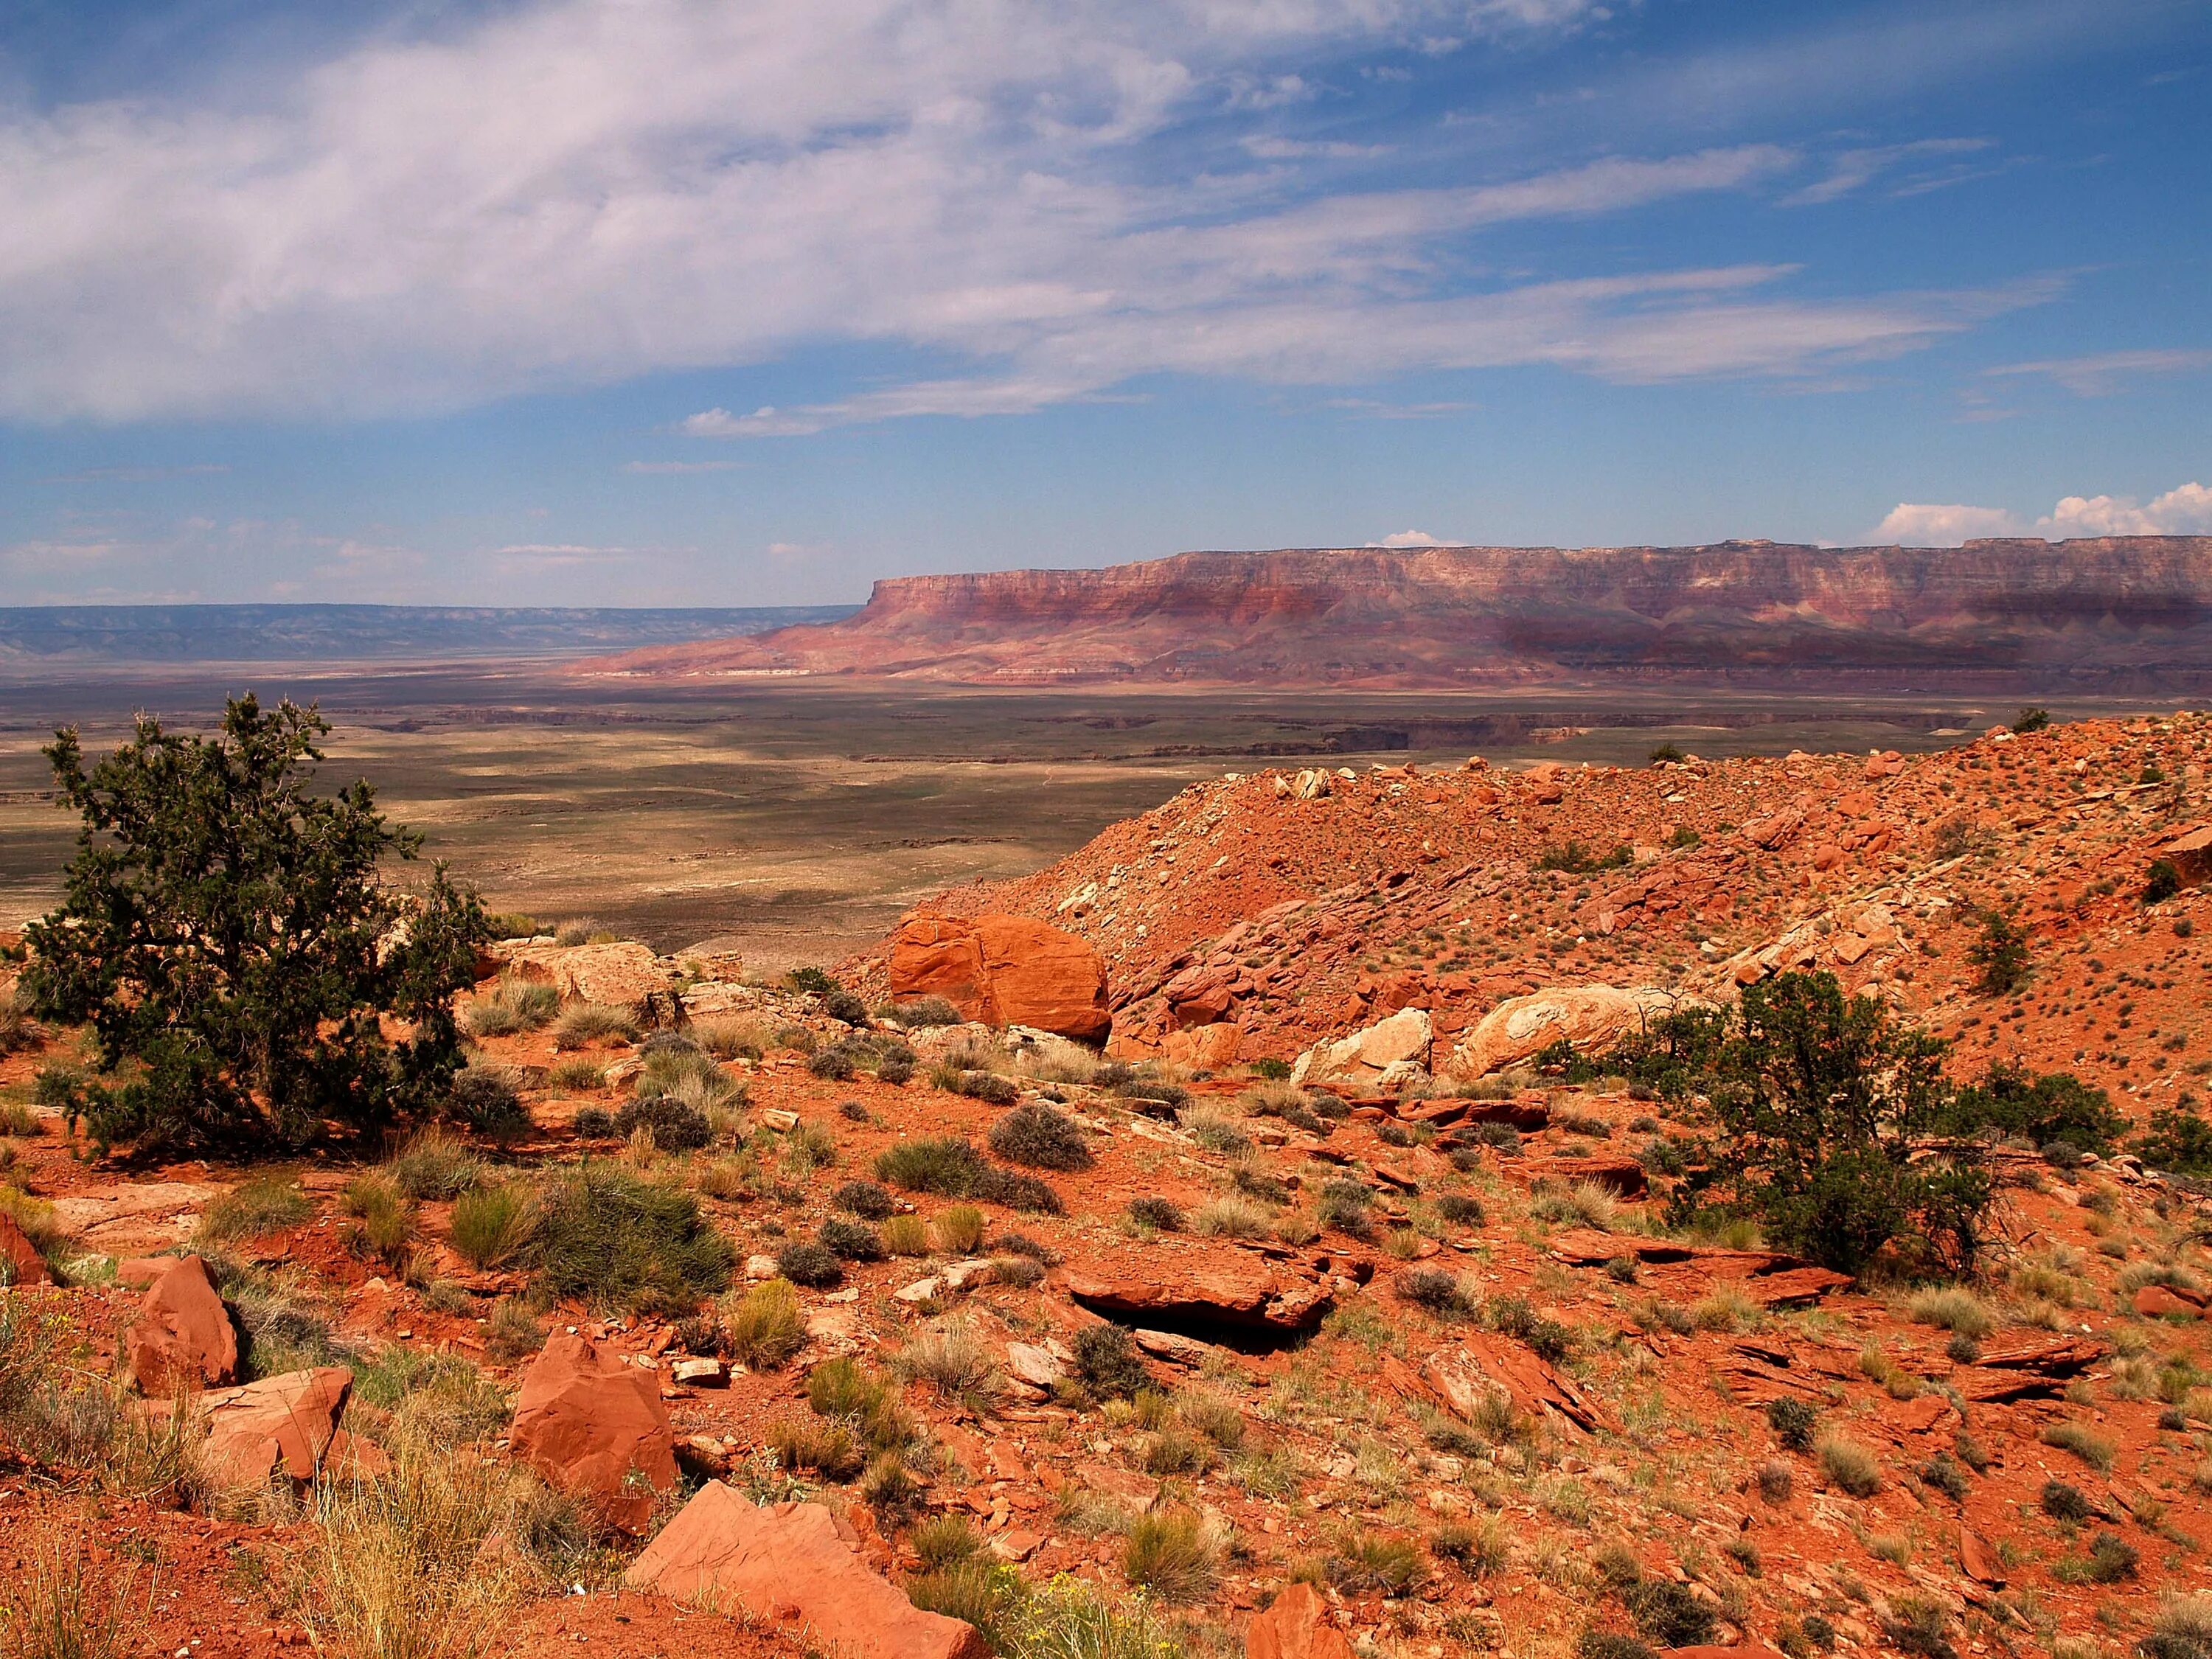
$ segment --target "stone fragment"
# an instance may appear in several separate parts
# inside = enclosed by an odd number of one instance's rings
[[[1353,1659],[1353,1649],[1343,1632],[1328,1621],[1327,1605],[1310,1584],[1296,1582],[1284,1588],[1268,1607],[1255,1615],[1246,1629],[1246,1659]]]
[[[672,1380],[679,1386],[713,1389],[726,1388],[729,1380],[727,1370],[721,1359],[711,1358],[694,1358],[677,1361],[671,1369]]]
[[[625,1364],[580,1333],[555,1331],[524,1378],[509,1437],[511,1449],[558,1489],[591,1503],[610,1523],[629,1531],[641,1528],[651,1512],[655,1491],[666,1492],[676,1484],[673,1437],[654,1370]]]
[[[812,1502],[756,1506],[720,1481],[709,1481],[629,1567],[624,1583],[634,1590],[655,1592],[679,1603],[705,1605],[786,1634],[811,1650],[843,1656],[843,1659],[988,1659],[990,1650],[976,1630],[964,1622],[915,1608],[902,1592],[865,1565],[827,1507]]]
[[[132,1378],[142,1393],[154,1397],[236,1382],[240,1352],[237,1330],[203,1258],[194,1255],[173,1262],[149,1285],[124,1338]]]
[[[288,1373],[237,1387],[205,1391],[196,1403],[208,1431],[202,1455],[203,1466],[216,1487],[225,1490],[262,1487],[280,1475],[298,1485],[311,1481],[320,1472],[349,1394],[354,1375],[347,1367],[331,1367]]]
[[[891,937],[886,966],[894,1000],[937,994],[952,1002],[966,1018],[996,1026],[1021,1025],[1086,1042],[1103,1042],[1110,1030],[1104,961],[1085,939],[1031,917],[990,914],[972,919],[908,915]]]
[[[1331,1292],[1312,1281],[1280,1276],[1264,1261],[1242,1250],[1202,1251],[1153,1249],[1139,1258],[1118,1256],[1087,1264],[1071,1264],[1065,1271],[1065,1285],[1073,1299],[1093,1310],[1150,1319],[1152,1323],[1213,1324],[1249,1330],[1303,1331],[1315,1328],[1334,1305]]]
[[[52,1277],[41,1254],[10,1214],[0,1209],[0,1285],[9,1285],[50,1283]]]
[[[1427,1012],[1409,1006],[1346,1037],[1318,1045],[1301,1055],[1293,1066],[1291,1080],[1300,1086],[1382,1087],[1415,1078],[1426,1070],[1433,1040],[1433,1027]]]

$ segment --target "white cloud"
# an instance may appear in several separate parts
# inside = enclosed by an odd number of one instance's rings
[[[1888,513],[1867,538],[1875,545],[1955,546],[1971,539],[2021,535],[2024,529],[2007,509],[1959,504],[1899,503]]]
[[[2154,349],[2116,351],[2060,359],[2045,360],[1997,366],[1984,372],[1993,376],[2046,376],[2081,396],[2099,396],[2116,392],[2124,380],[2130,376],[2191,373],[2212,368],[2212,349]]]
[[[337,416],[453,407],[535,389],[770,360],[801,344],[835,340],[931,355],[954,367],[922,383],[746,415],[708,410],[684,424],[694,435],[769,435],[918,414],[1019,413],[1166,372],[1348,385],[1406,369],[1540,362],[1620,380],[1806,374],[1915,349],[2049,289],[1806,301],[1781,295],[1788,268],[1680,271],[1482,287],[1468,239],[1497,224],[1620,212],[1697,193],[1753,189],[1799,161],[1763,144],[1594,163],[1458,189],[1346,192],[1286,206],[1273,171],[1224,174],[1208,143],[1148,143],[1188,114],[1222,119],[1225,103],[1305,95],[1318,85],[1305,58],[1417,40],[1425,21],[1461,33],[1569,27],[1604,10],[1589,0],[1074,1],[1046,9],[999,0],[524,0],[407,38],[382,37],[231,104],[90,103],[0,118],[0,418],[111,420],[301,410]]]
[[[1885,173],[1916,164],[1943,161],[1988,149],[1993,142],[1984,137],[1922,140],[1894,145],[1843,150],[1830,159],[1828,176],[1783,198],[1784,205],[1814,205],[1832,202],[1859,191]],[[1912,177],[1892,187],[1901,193],[1917,193],[1964,179],[1966,173],[1955,165],[1918,167]]]
[[[1391,533],[1378,541],[1367,544],[1369,547],[1388,549],[1417,549],[1461,546],[1465,543],[1437,538],[1424,531],[1411,529]]]
[[[2053,539],[2114,536],[2212,534],[2212,489],[2192,480],[2139,505],[2135,497],[2107,495],[2063,497],[2051,513],[2029,524],[2007,508],[1960,504],[1899,503],[1866,538],[1873,544],[1946,546],[1976,538],[2035,536]]]
[[[2139,505],[2130,497],[2100,495],[2094,497],[2068,496],[2058,501],[2051,514],[2037,521],[2038,532],[2063,538],[2172,534],[2212,534],[2212,489],[2192,480]]]

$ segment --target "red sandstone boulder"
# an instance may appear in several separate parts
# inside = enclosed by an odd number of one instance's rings
[[[1205,1251],[1166,1249],[1155,1244],[1145,1251],[1094,1262],[1070,1264],[1063,1279],[1070,1297],[1095,1312],[1131,1316],[1150,1323],[1212,1325],[1286,1333],[1313,1328],[1333,1309],[1334,1297],[1322,1284],[1279,1274],[1262,1260],[1243,1250]]]
[[[51,1276],[41,1254],[13,1218],[4,1211],[0,1211],[0,1284],[28,1285],[49,1282]]]
[[[625,1364],[580,1334],[555,1332],[522,1382],[510,1438],[511,1448],[561,1491],[591,1502],[611,1524],[632,1531],[641,1527],[651,1511],[654,1492],[672,1490],[677,1479],[672,1430],[660,1397],[658,1370]]]
[[[717,1480],[705,1486],[633,1564],[624,1580],[629,1589],[657,1592],[679,1602],[704,1604],[801,1638],[809,1650],[842,1655],[845,1659],[988,1659],[990,1650],[976,1629],[963,1621],[915,1608],[902,1592],[864,1565],[828,1507],[807,1502],[756,1506]]]
[[[240,1346],[235,1327],[203,1259],[194,1255],[170,1263],[150,1284],[125,1338],[131,1372],[142,1394],[161,1395],[234,1382],[238,1373]]]
[[[1601,1053],[1628,1036],[1640,1033],[1652,1019],[1674,1009],[1680,1000],[1673,994],[1652,988],[1622,988],[1598,984],[1545,989],[1500,1003],[1467,1033],[1451,1057],[1448,1069],[1457,1076],[1479,1077],[1526,1061],[1556,1042],[1565,1041],[1583,1054]]]
[[[1103,1042],[1110,1029],[1104,963],[1086,941],[1044,922],[1015,915],[984,915],[972,920],[914,915],[903,921],[891,939],[886,961],[892,999],[945,996],[969,1019],[994,1025],[1027,1026],[1088,1042]]]
[[[1327,1606],[1310,1585],[1300,1582],[1285,1587],[1267,1608],[1255,1615],[1247,1628],[1246,1659],[1352,1659],[1352,1649],[1346,1636],[1327,1620]]]
[[[209,1390],[197,1401],[209,1430],[203,1454],[204,1465],[219,1488],[261,1488],[280,1475],[298,1485],[313,1480],[322,1468],[351,1389],[352,1371],[341,1366],[283,1374],[236,1388]]]
[[[2154,1284],[2141,1286],[2133,1293],[2132,1304],[2136,1313],[2145,1317],[2203,1318],[2206,1311],[2204,1299],[2193,1293]]]

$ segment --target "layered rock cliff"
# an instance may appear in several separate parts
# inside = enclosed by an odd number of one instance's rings
[[[795,674],[912,678],[970,684],[1331,684],[1413,688],[1627,678],[1774,682],[1815,679],[1872,686],[1943,684],[2147,691],[2212,686],[2212,537],[2144,537],[2068,541],[1982,540],[1955,549],[1811,546],[1746,541],[1698,547],[1351,549],[1194,553],[1097,570],[1030,570],[879,580],[866,607],[842,621],[748,638],[657,648],[583,665],[586,672],[662,677]]]

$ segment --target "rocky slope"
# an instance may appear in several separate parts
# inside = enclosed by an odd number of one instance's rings
[[[1686,759],[1638,768],[1415,769],[1256,773],[1196,786],[1021,882],[948,893],[932,910],[1030,915],[1091,940],[1107,964],[1115,1051],[1218,1064],[1295,1054],[1407,1006],[1429,1012],[1443,1054],[1502,1000],[1548,987],[1597,982],[1714,997],[1780,966],[1820,966],[1884,995],[1967,1049],[2071,1069],[2127,1100],[2171,1101],[2212,1069],[2205,974],[2212,965],[2212,895],[2193,887],[2160,906],[2139,902],[2153,860],[2212,818],[2212,716],[2183,713],[2169,718],[2068,724],[2021,736],[2002,729],[1937,754]],[[2014,915],[2027,932],[2030,968],[2016,996],[1984,996],[1972,953],[1991,910]]]
[[[1748,541],[1701,547],[1353,549],[1197,553],[1102,569],[924,576],[878,581],[867,606],[844,621],[744,639],[651,649],[579,665],[578,672],[619,676],[862,675],[998,684],[1233,684],[1467,688],[1552,680],[1649,680],[1961,689],[2179,690],[2212,684],[2212,537],[2146,537],[2069,541],[1987,540],[1954,549],[1831,549]]]
[[[949,896],[945,915],[1027,916],[1030,927],[932,929],[997,998],[1064,986],[1069,948],[1088,939],[1108,972],[1115,1047],[1191,1062],[1105,1067],[1074,1044],[976,1024],[902,1030],[836,999],[747,983],[727,959],[661,960],[636,945],[508,946],[471,1002],[482,1063],[519,1085],[529,1121],[497,1145],[433,1140],[252,1167],[100,1160],[26,1095],[38,1069],[78,1057],[76,1033],[14,1027],[1,1060],[0,1522],[12,1609],[60,1573],[126,1629],[117,1651],[599,1653],[1024,1659],[1407,1659],[1863,1655],[2119,1655],[2164,1627],[2149,1659],[2194,1659],[2212,1620],[2212,1210],[2203,1190],[2136,1162],[2002,1152],[2003,1196],[1977,1279],[1942,1291],[1795,1261],[1742,1224],[1725,1237],[1667,1230],[1663,1148],[1696,1130],[1695,1102],[1527,1073],[1496,1022],[1526,992],[1590,1026],[1654,989],[1717,996],[1780,967],[1824,966],[1961,1039],[1960,1064],[2014,1052],[2106,1082],[2131,1115],[2203,1091],[2209,890],[2142,901],[2155,855],[2199,883],[2212,717],[2189,715],[1990,735],[1948,754],[1671,762],[1643,769],[1267,773],[1195,787],[1028,882]],[[732,1281],[629,1296],[568,1284],[544,1221],[592,1179],[692,1214]],[[2026,978],[2003,996],[1970,985],[1971,914],[2011,901],[2029,934]],[[641,1076],[674,1053],[698,1115],[619,1139]],[[1342,1054],[1334,1096],[1261,1080],[1248,1060]],[[567,1018],[514,1013],[519,986],[546,988]],[[486,1232],[501,1194],[524,1199],[513,1237]],[[633,1264],[666,1243],[605,1221]],[[1054,975],[1018,977],[1046,921]]]

